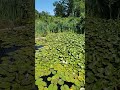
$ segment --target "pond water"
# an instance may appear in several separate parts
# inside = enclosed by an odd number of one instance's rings
[[[39,50],[41,48],[45,46],[41,45],[38,45],[40,46],[35,46],[35,50]]]

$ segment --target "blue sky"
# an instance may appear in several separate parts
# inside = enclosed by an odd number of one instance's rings
[[[39,12],[43,11],[47,11],[48,12],[52,15],[54,15],[54,10],[53,12],[54,8],[53,4],[55,1],[59,1],[57,0],[35,0],[35,9],[39,11]]]

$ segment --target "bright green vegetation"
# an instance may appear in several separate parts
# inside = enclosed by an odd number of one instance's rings
[[[36,40],[36,45],[42,45],[45,47],[38,49],[40,50],[36,50],[35,58],[35,73],[36,85],[38,85],[39,90],[80,90],[81,87],[84,87],[85,81],[85,60],[85,49],[84,51],[85,45],[85,38],[83,34],[77,34],[70,32],[63,32],[61,33],[56,33],[48,34],[45,38],[45,40]]]
[[[44,17],[46,16],[41,16],[40,18],[35,20],[35,31],[36,37],[41,36],[45,36],[50,33],[54,33],[63,32],[69,31],[77,33],[81,34],[79,33],[84,33],[84,19],[81,17],[77,18],[79,17],[68,17],[64,18],[51,16],[48,16]]]
[[[85,10],[85,0],[60,0],[53,3],[54,8],[55,6],[54,10],[55,16],[53,16],[49,15],[49,13],[44,11],[40,12],[39,13],[36,9],[35,12],[35,29],[36,37],[39,36],[45,36],[50,33],[56,33],[69,31],[81,34],[85,33],[84,32],[84,26]]]

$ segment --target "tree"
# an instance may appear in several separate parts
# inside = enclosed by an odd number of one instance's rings
[[[67,6],[65,1],[63,0],[62,0],[58,2],[57,0],[54,4],[53,2],[53,6],[55,6],[54,13],[55,11],[55,16],[57,16],[66,17],[67,15]]]
[[[82,15],[83,16],[85,12],[85,0],[62,0],[58,1],[53,4],[55,7],[54,11],[56,16],[60,16],[65,17],[71,16],[80,17]]]

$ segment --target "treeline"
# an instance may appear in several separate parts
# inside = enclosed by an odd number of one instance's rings
[[[36,19],[35,22],[35,28],[36,32],[35,30],[37,36],[42,35],[40,36],[45,36],[49,33],[53,33],[64,32],[69,32],[67,31],[81,34],[85,33],[84,32],[84,22],[83,18],[71,17],[67,18],[69,17],[64,18],[52,16],[41,16],[41,17]]]
[[[54,12],[55,16],[60,17],[85,17],[85,0],[61,0],[54,2],[53,5],[55,8],[54,7]],[[36,9],[35,11],[36,15],[35,13],[36,17],[39,17],[45,15],[49,15],[49,13],[47,12],[42,11],[40,14]]]
[[[7,21],[11,20],[12,21],[17,25],[26,24],[27,23],[31,23],[33,21],[34,17],[34,0],[0,0],[0,20]]]
[[[97,17],[103,18],[106,19],[120,19],[120,0],[86,0],[86,11],[85,9],[86,13],[86,16]]]

